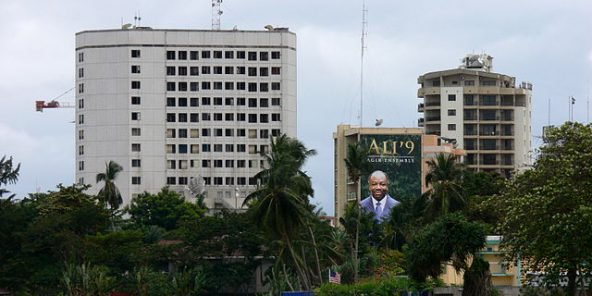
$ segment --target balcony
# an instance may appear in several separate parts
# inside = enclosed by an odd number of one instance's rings
[[[424,118],[418,118],[418,127],[424,127]]]
[[[426,122],[433,121],[440,121],[441,119],[441,117],[439,116],[429,116],[431,117],[426,117],[425,120]]]
[[[501,132],[493,130],[480,130],[479,133],[480,136],[499,136]]]
[[[499,146],[495,145],[481,145],[481,150],[499,150]]]
[[[424,112],[424,105],[423,103],[419,103],[417,108],[417,112],[422,113]]]
[[[500,119],[500,117],[498,116],[482,116],[481,119],[483,121],[499,121]]]
[[[499,165],[500,163],[500,161],[496,159],[481,159],[480,163],[483,165]]]
[[[494,276],[498,277],[501,276],[513,276],[513,274],[508,271],[506,267],[506,266],[497,262],[489,262],[490,266],[490,271],[493,277]]]

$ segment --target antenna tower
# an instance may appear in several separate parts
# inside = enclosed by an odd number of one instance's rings
[[[224,0],[212,0],[212,30],[220,30],[221,18],[222,13],[223,15],[223,11],[221,9],[221,4]]]
[[[361,58],[360,81],[360,115],[359,117],[360,129],[363,125],[363,100],[364,94],[363,88],[364,64],[364,54],[366,47],[365,43],[365,39],[367,35],[367,22],[366,17],[367,15],[366,2],[367,1],[363,0],[362,15],[362,23],[361,46]]]

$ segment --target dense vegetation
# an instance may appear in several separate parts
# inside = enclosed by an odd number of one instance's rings
[[[97,186],[102,186],[98,196],[86,194],[87,185],[57,186],[56,190],[16,199],[4,187],[17,182],[20,169],[11,158],[0,158],[0,287],[22,295],[108,295],[115,291],[138,295],[186,295],[255,294],[255,274],[262,275],[271,296],[280,292],[316,289],[318,295],[399,295],[401,291],[430,289],[436,284],[446,262],[465,272],[465,295],[495,295],[487,263],[474,256],[484,245],[485,234],[501,234],[508,261],[524,260],[529,272],[543,274],[542,282],[557,288],[560,277],[568,277],[567,295],[575,295],[577,285],[583,285],[584,276],[590,273],[592,198],[587,190],[592,179],[592,126],[569,123],[552,131],[532,168],[507,180],[496,175],[469,171],[453,157],[440,155],[428,163],[430,170],[426,180],[431,189],[419,197],[397,197],[400,203],[393,211],[391,218],[378,224],[372,214],[361,210],[355,202],[350,204],[337,227],[331,227],[323,215],[310,201],[314,193],[310,178],[302,168],[308,158],[316,154],[297,140],[284,136],[274,138],[265,169],[255,176],[261,185],[245,200],[248,210],[241,212],[222,211],[211,216],[201,202],[190,202],[167,186],[157,193],[144,193],[137,197],[126,208],[121,208],[121,195],[114,184],[122,167],[113,162],[106,163],[105,172],[97,176]],[[351,146],[346,162],[352,180],[357,183],[367,168],[363,146]],[[330,269],[340,272],[342,285],[328,283],[327,274]]]

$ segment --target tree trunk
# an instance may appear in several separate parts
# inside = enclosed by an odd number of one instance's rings
[[[322,285],[323,283],[323,278],[320,266],[320,261],[318,253],[318,250],[315,237],[311,227],[309,225],[308,227],[309,231],[311,235],[311,237],[313,244],[314,249],[318,275],[320,284]]]
[[[310,289],[310,283],[300,264],[298,257],[294,251],[292,244],[292,243],[289,237],[284,237],[287,246],[289,250],[293,260],[294,264],[294,266],[299,277],[302,285],[304,286],[305,290],[309,291]]]
[[[576,295],[577,287],[577,282],[576,284],[577,276],[577,269],[576,267],[572,267],[568,269],[567,274],[568,280],[567,295],[570,296],[574,296]]]
[[[359,176],[356,183],[357,193],[355,194],[360,196],[355,200],[358,202],[357,209],[356,229],[355,240],[355,247],[353,251],[354,253],[352,258],[354,261],[354,283],[357,283],[359,279],[359,250],[358,252],[359,246],[359,236],[360,228],[361,210],[362,210],[360,206],[361,198],[361,193],[359,189],[359,178],[360,180]]]

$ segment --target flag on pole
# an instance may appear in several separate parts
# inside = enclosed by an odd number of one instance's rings
[[[329,282],[332,283],[337,284],[341,284],[341,275],[339,272],[329,269]]]

